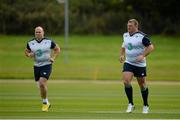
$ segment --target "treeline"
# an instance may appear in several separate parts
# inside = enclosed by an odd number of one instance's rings
[[[161,34],[180,35],[180,13],[180,1],[178,0],[123,0],[69,0],[69,27],[70,34],[103,34],[107,35],[112,34],[120,34],[127,30],[126,29],[127,20],[131,18],[136,18],[140,23],[140,29],[149,34]],[[33,34],[33,30],[35,26],[40,25],[44,27],[48,34],[63,34],[64,30],[64,5],[59,3],[55,0],[0,0],[0,34]]]

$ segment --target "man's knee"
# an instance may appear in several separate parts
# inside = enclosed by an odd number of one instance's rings
[[[130,84],[132,83],[128,80],[123,80],[123,82],[125,86]]]
[[[45,87],[46,85],[46,79],[42,77],[39,79],[39,86],[41,87]]]
[[[145,79],[141,79],[143,80],[138,80],[139,85],[141,89],[143,89],[147,87]]]
[[[131,86],[131,80],[129,79],[123,79],[124,86],[127,88]]]
[[[124,76],[123,78],[123,82],[125,86],[128,86],[130,83],[131,85],[132,77],[133,76]]]

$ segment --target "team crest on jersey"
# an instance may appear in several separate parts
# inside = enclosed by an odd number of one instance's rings
[[[41,57],[43,53],[41,49],[39,49],[36,51],[36,55],[39,57]]]
[[[132,50],[133,48],[133,47],[132,43],[128,43],[128,50]]]

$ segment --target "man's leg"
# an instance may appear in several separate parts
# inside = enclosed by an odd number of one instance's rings
[[[148,96],[149,92],[148,88],[146,84],[146,77],[137,77],[137,80],[140,87],[143,100],[144,107],[143,108],[143,113],[148,113],[149,109],[148,100]]]
[[[42,111],[46,111],[47,112],[50,106],[50,103],[48,102],[47,93],[47,79],[43,77],[40,77],[39,81],[39,85],[41,97],[43,101]]]
[[[39,82],[40,93],[41,95],[42,100],[45,100],[42,102],[47,104],[48,101],[45,101],[46,98],[47,100],[47,79],[43,77],[40,77]]]
[[[132,79],[134,74],[131,72],[123,72],[123,81],[125,88],[124,87],[125,91],[125,92],[127,96],[129,103],[128,107],[126,111],[126,112],[131,113],[132,112],[134,108],[133,97],[133,89],[131,83]]]

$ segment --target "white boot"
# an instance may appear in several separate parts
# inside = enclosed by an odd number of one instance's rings
[[[142,113],[144,114],[148,114],[149,112],[149,107],[147,106],[143,106],[143,110]]]
[[[134,109],[135,108],[134,105],[133,105],[130,103],[129,103],[126,111],[127,113],[131,113]]]

